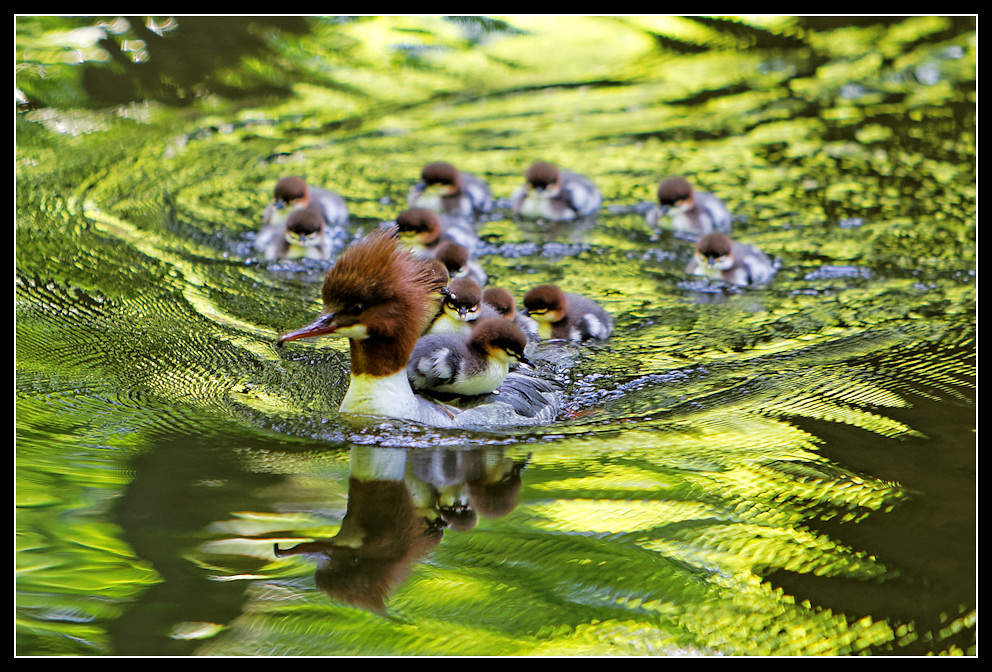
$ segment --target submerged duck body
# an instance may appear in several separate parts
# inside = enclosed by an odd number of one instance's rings
[[[578,342],[592,339],[597,340],[609,339],[613,329],[613,319],[601,306],[592,300],[577,294],[567,294],[555,285],[541,285],[530,290],[524,297],[524,304],[528,315],[538,323],[538,333],[542,339],[561,339]]]
[[[443,214],[471,219],[490,212],[493,206],[492,194],[488,184],[480,178],[459,170],[448,162],[437,162],[429,164],[423,168],[420,181],[412,188],[408,196],[408,202],[411,206],[424,208]]]
[[[537,219],[566,220],[595,216],[602,204],[602,195],[590,179],[572,172],[560,170],[554,163],[537,162],[531,165],[525,173],[526,184],[517,189],[511,197],[511,207],[513,212],[522,217]]]
[[[508,374],[497,395],[484,395],[471,407],[445,405],[415,394],[408,379],[407,366],[424,324],[430,317],[432,294],[438,293],[437,278],[429,262],[417,258],[402,247],[387,229],[379,229],[354,244],[343,252],[325,278],[322,290],[324,309],[313,322],[299,329],[282,334],[276,344],[281,346],[290,341],[323,335],[349,338],[351,360],[350,383],[340,408],[341,413],[402,419],[440,427],[481,427],[540,424],[552,421],[558,413],[562,393],[560,385],[542,375],[519,371]]]
[[[660,182],[657,193],[658,205],[647,213],[646,218],[648,225],[655,229],[663,228],[662,221],[667,215],[672,230],[689,235],[697,239],[712,232],[731,233],[731,215],[724,203],[711,193],[694,190],[688,180],[682,177],[667,178]]]
[[[764,284],[770,280],[777,269],[767,255],[756,247],[734,241],[724,233],[712,233],[702,238],[697,244],[695,253],[686,270],[690,274],[703,276],[740,286]]]
[[[292,176],[282,178],[277,182],[273,191],[273,198],[263,213],[263,223],[267,225],[282,224],[293,210],[313,206],[321,213],[327,225],[334,227],[347,225],[349,215],[347,206],[343,197],[329,190],[307,184],[303,177]]]
[[[523,333],[511,322],[500,317],[481,318],[469,335],[451,334],[430,334],[421,338],[415,347],[408,365],[408,376],[414,389],[471,396],[491,393],[499,388],[509,372],[510,366],[521,363],[531,364],[524,353],[527,341]]]

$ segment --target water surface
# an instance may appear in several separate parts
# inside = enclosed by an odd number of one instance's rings
[[[630,17],[508,17],[504,23],[380,17],[348,22],[319,20],[308,33],[277,41],[277,56],[301,74],[292,96],[232,103],[208,97],[183,110],[153,103],[120,107],[121,114],[47,108],[18,115],[16,318],[18,653],[104,655],[732,655],[975,654],[975,51],[974,22],[927,16],[864,23],[763,18],[734,22]],[[544,228],[514,221],[503,206],[480,228],[489,279],[521,296],[531,286],[551,281],[598,299],[617,319],[609,343],[568,349],[566,410],[555,426],[478,432],[439,430],[397,422],[357,423],[336,413],[347,383],[347,345],[333,340],[275,349],[274,337],[316,315],[325,263],[260,262],[250,246],[273,183],[284,174],[300,174],[347,197],[354,237],[396,217],[423,163],[444,159],[488,179],[496,195],[507,198],[532,160],[553,160],[591,176],[605,194],[605,208],[592,226]],[[660,178],[681,173],[724,198],[735,214],[735,236],[776,256],[782,268],[766,287],[727,289],[687,278],[688,242],[647,228],[643,216]]]

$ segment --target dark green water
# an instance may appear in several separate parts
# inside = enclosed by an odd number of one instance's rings
[[[503,25],[413,17],[313,22],[310,32],[267,34],[271,51],[239,76],[221,70],[212,83],[287,81],[296,94],[233,101],[210,94],[185,107],[132,103],[116,111],[24,106],[17,119],[16,325],[17,653],[21,655],[908,655],[977,653],[975,388],[976,264],[975,30],[972,19],[925,17],[879,21],[755,19],[735,23],[659,18],[509,17]],[[396,216],[423,163],[444,159],[488,179],[496,196],[507,198],[534,159],[555,160],[595,179],[606,205],[593,227],[547,231],[514,222],[502,207],[482,229],[490,282],[522,292],[549,280],[598,299],[617,319],[610,342],[575,350],[564,417],[552,427],[486,432],[442,431],[399,423],[355,424],[336,413],[347,379],[347,346],[331,341],[276,350],[274,337],[316,315],[325,264],[260,263],[250,244],[275,179],[298,173],[347,197],[356,235]],[[685,277],[688,243],[647,229],[642,214],[660,178],[681,173],[724,198],[735,214],[735,236],[779,258],[782,268],[767,287],[719,292]],[[381,521],[367,555],[275,555],[272,550],[341,536],[344,513]],[[59,93],[38,71],[60,72],[39,37],[55,29],[21,20],[19,85],[34,96]],[[439,513],[438,499],[470,496],[477,518],[423,529]]]

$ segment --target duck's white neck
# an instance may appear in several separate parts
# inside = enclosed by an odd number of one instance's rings
[[[385,376],[377,376],[369,374],[351,374],[350,384],[340,407],[342,413],[379,416],[411,420],[434,425],[450,425],[456,410],[449,412],[439,405],[418,397],[412,391],[405,368]]]
[[[405,369],[402,369],[388,376],[376,376],[368,374],[351,374],[349,387],[340,407],[341,411],[347,413],[403,417],[410,417],[403,412],[414,406],[415,398],[409,383]]]

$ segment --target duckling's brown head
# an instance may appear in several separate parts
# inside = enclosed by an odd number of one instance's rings
[[[483,301],[494,309],[506,319],[512,319],[515,317],[516,305],[513,295],[507,290],[501,287],[492,287],[484,290],[483,295]]]
[[[733,252],[733,243],[728,235],[721,233],[712,233],[703,237],[697,242],[695,255],[697,264],[703,267],[715,270],[726,271],[732,268],[735,263]]]
[[[660,205],[665,206],[675,206],[688,199],[692,198],[693,194],[693,188],[687,179],[683,177],[673,177],[661,181],[658,188],[658,200]]]
[[[437,214],[429,209],[415,207],[402,211],[396,218],[397,233],[401,240],[426,245],[436,241],[442,230],[440,221]]]
[[[442,263],[448,271],[449,276],[453,277],[462,272],[469,260],[470,256],[468,249],[464,246],[453,241],[446,241],[438,246],[434,254],[434,259]]]
[[[489,354],[505,361],[513,361],[531,364],[524,352],[527,340],[521,329],[511,322],[501,317],[482,318],[473,329],[470,343]]]
[[[567,307],[567,300],[563,291],[555,285],[541,285],[530,289],[524,297],[524,305],[528,315],[539,322],[557,322],[564,318]]]
[[[298,202],[303,202],[307,200],[308,194],[307,186],[305,181],[302,177],[294,176],[281,178],[276,184],[273,193],[273,199],[278,204],[292,205]]]
[[[320,232],[325,227],[325,221],[321,212],[316,208],[309,206],[310,207],[295,209],[286,219],[286,231],[292,233],[302,236],[312,235]]]
[[[482,290],[475,281],[467,277],[460,277],[452,280],[448,287],[449,295],[445,300],[445,308],[457,314],[461,320],[472,320],[478,317],[482,300]]]
[[[428,186],[439,184],[460,187],[461,180],[459,171],[452,164],[445,162],[436,162],[427,165],[422,169],[421,177],[424,183]]]
[[[699,254],[709,259],[717,259],[722,257],[726,257],[732,254],[732,241],[728,235],[721,233],[712,233],[705,236],[698,241],[696,247]]]
[[[556,165],[552,163],[542,162],[536,162],[529,167],[525,173],[525,179],[529,185],[537,189],[545,189],[557,183],[559,179],[560,173]]]

